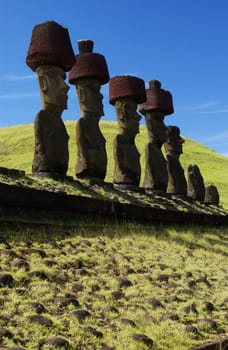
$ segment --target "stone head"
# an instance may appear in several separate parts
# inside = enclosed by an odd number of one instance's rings
[[[149,111],[145,113],[145,119],[149,137],[150,141],[155,143],[161,146],[167,139],[167,129],[164,123],[164,115],[159,112],[150,111],[149,113]]]
[[[100,92],[100,88],[101,84],[99,80],[95,78],[82,78],[77,80],[76,85],[76,89],[80,106],[81,114],[82,117],[89,116],[99,118],[104,115],[103,106],[102,99],[103,101],[103,96]]]
[[[40,90],[43,108],[47,108],[50,105],[62,110],[67,108],[67,101],[68,97],[67,95],[69,88],[65,81],[66,75],[65,71],[61,68],[57,66],[51,65],[41,65],[36,69]]]
[[[138,114],[137,109],[137,102],[132,98],[128,97],[124,97],[124,98],[117,99],[115,102],[115,106],[118,123],[120,131],[133,137],[137,135],[139,132],[139,123],[142,117]]]
[[[183,153],[183,148],[182,146],[185,141],[180,135],[180,129],[176,126],[167,126],[167,140],[164,145],[166,153],[175,156],[181,156],[179,155]]]

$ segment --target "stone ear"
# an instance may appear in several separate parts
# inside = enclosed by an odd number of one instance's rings
[[[85,102],[86,99],[85,92],[83,89],[79,88],[78,88],[77,92],[78,94],[78,98],[80,102]]]
[[[40,75],[39,77],[38,75],[38,79],[40,87],[43,92],[46,92],[48,89],[47,79],[44,75]]]

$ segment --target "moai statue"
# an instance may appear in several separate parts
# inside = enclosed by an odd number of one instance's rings
[[[141,173],[140,160],[140,156],[135,144],[135,138],[139,131],[139,124],[141,117],[137,112],[137,104],[142,103],[146,100],[145,84],[142,79],[132,76],[127,75],[125,76],[117,76],[110,79],[109,92],[109,103],[115,106],[119,129],[119,134],[115,137],[113,145],[114,161],[114,188],[133,189],[134,186],[139,186]]]
[[[204,201],[205,195],[205,188],[204,181],[199,168],[196,164],[189,164],[187,171],[188,181],[188,189],[187,193],[188,197],[189,197],[195,200],[202,201],[200,202]]]
[[[164,123],[164,119],[165,115],[169,115],[174,112],[171,92],[161,89],[161,83],[157,80],[151,80],[149,83],[149,89],[146,90],[147,97],[147,101],[140,105],[139,110],[145,117],[146,124],[148,133],[149,141],[145,148],[145,171],[144,184],[143,186],[146,190],[156,192],[166,192],[167,185],[168,181],[167,162],[161,149],[163,144],[166,140],[167,136],[166,127]]]
[[[185,176],[184,171],[180,163],[179,158],[182,153],[182,145],[185,141],[180,135],[180,129],[175,126],[167,126],[167,140],[164,144],[167,157],[167,161],[168,179],[167,193],[178,196],[183,197],[187,196],[187,182]]]
[[[103,55],[97,53],[93,53],[93,41],[89,40],[80,40],[78,42],[79,54],[75,56],[76,62],[69,73],[69,82],[75,85],[80,107],[80,117],[76,124],[76,139],[77,149],[76,176],[79,178],[95,178],[103,180],[106,175],[107,161],[106,146],[105,148],[106,141],[99,127],[99,120],[104,114],[102,101],[103,97],[100,91],[101,85],[106,84],[109,80],[109,73],[105,58]]]
[[[205,197],[204,202],[205,204],[214,205],[219,205],[219,199],[220,201],[219,194],[218,190],[216,186],[211,184],[211,185],[206,186],[205,191]]]
[[[36,25],[33,29],[30,45],[26,59],[26,63],[32,70],[37,72],[37,74],[42,102],[42,110],[36,115],[34,128],[35,130],[35,147],[32,171],[34,174],[46,176],[56,176],[65,177],[67,172],[69,156],[68,151],[68,135],[64,124],[61,118],[63,110],[67,108],[67,93],[70,87],[65,83],[66,74],[65,72],[69,71],[75,62],[75,58],[68,31],[53,20]]]

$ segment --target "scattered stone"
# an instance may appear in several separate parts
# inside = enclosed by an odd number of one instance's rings
[[[43,345],[50,345],[59,348],[69,349],[70,344],[69,343],[66,339],[56,336],[48,338],[47,338],[40,341],[39,344],[39,349],[42,349]]]
[[[117,308],[113,306],[107,306],[106,311],[108,312],[117,313],[118,315],[119,312]]]
[[[83,268],[79,268],[75,270],[75,275],[86,276],[90,276],[91,275],[89,271],[87,269]]]
[[[178,292],[181,294],[193,295],[193,291],[189,289],[182,289]]]
[[[14,280],[12,276],[13,275],[7,274],[0,274],[0,288],[7,287],[12,288],[14,285]]]
[[[123,318],[125,319],[120,319],[120,322],[124,324],[128,325],[134,328],[136,328],[136,324],[133,320],[127,319]]]
[[[187,271],[186,273],[186,277],[188,277],[188,278],[193,276],[193,275],[191,271]]]
[[[125,287],[129,287],[133,285],[131,281],[125,278],[121,278],[120,280],[119,278],[119,287],[121,288]]]
[[[132,334],[132,338],[137,341],[142,343],[152,348],[153,346],[153,340],[145,335],[143,334]]]
[[[82,291],[84,288],[85,287],[81,284],[76,284],[78,283],[72,285],[72,291],[75,293]]]
[[[180,319],[178,315],[173,313],[168,313],[164,315],[163,314],[162,320],[167,320],[178,321]]]
[[[215,330],[218,328],[218,325],[216,321],[209,319],[203,319],[201,320],[205,326]]]
[[[101,348],[101,350],[116,350],[116,348],[115,347],[111,347],[105,344],[103,344]]]
[[[185,307],[184,308],[185,313],[190,314],[192,312],[196,314],[198,314],[198,309],[197,311],[196,305],[197,304],[193,303],[192,304]]]
[[[103,337],[103,333],[99,331],[98,332],[95,328],[91,327],[87,327],[83,330],[87,333],[89,333],[97,338],[101,338]]]
[[[165,274],[159,274],[157,280],[158,278],[158,281],[162,282],[166,282],[167,283],[169,279],[169,275]]]
[[[75,307],[79,307],[80,304],[79,303],[75,298],[69,297],[58,297],[57,299],[56,297],[56,302],[59,303],[60,307],[65,307],[69,305],[74,305]]]
[[[211,287],[211,283],[208,281],[206,276],[203,276],[199,278],[196,280],[196,283],[205,283],[207,286],[208,287],[210,288]]]
[[[17,256],[16,252],[11,249],[4,249],[0,250],[0,255],[4,255],[8,256],[12,258],[16,258]]]
[[[211,343],[206,343],[196,347],[190,349],[193,350],[227,350],[228,348],[228,337],[225,338],[221,339],[218,339],[218,341]]]
[[[11,338],[13,337],[13,335],[8,329],[1,327],[0,328],[0,340],[2,337]]]
[[[52,320],[49,319],[41,315],[31,315],[33,316],[28,316],[28,321],[32,323],[36,323],[42,325],[46,327],[51,327],[53,324]]]
[[[47,311],[45,307],[39,302],[31,302],[31,305],[34,309],[37,314],[39,314],[46,313]]]
[[[125,297],[125,294],[121,291],[116,291],[112,292],[112,294],[113,298],[117,300]]]
[[[29,277],[31,278],[36,277],[42,280],[49,280],[49,277],[42,271],[40,271],[36,270],[38,271],[33,271],[29,273]]]
[[[73,312],[73,316],[74,314],[77,318],[79,322],[82,322],[87,318],[91,316],[90,312],[86,310],[82,309],[80,310],[76,310],[78,311]]]
[[[181,277],[182,277],[180,273],[173,273],[171,276],[172,278],[177,279],[181,279]]]
[[[53,260],[46,259],[43,261],[44,265],[45,265],[49,267],[51,267],[55,265],[57,265],[57,263]]]
[[[191,288],[195,287],[196,285],[196,281],[192,279],[190,280],[188,280],[187,283],[188,287]]]
[[[204,309],[205,311],[210,312],[214,311],[214,307],[213,303],[209,302],[205,302]]]
[[[150,304],[155,308],[164,308],[163,304],[157,299],[154,297],[150,297],[152,298],[149,298],[145,301]]]
[[[44,251],[40,249],[31,248],[25,251],[26,253],[31,255],[32,254],[38,254],[41,258],[45,258],[46,256],[46,255],[45,251]]]
[[[175,295],[174,295],[172,296],[171,296],[166,299],[168,303],[177,302],[181,301],[182,300]]]
[[[17,269],[23,268],[24,269],[26,270],[24,271],[29,271],[30,269],[29,263],[24,259],[15,259],[17,260],[13,260],[11,263],[11,266]]]
[[[196,335],[200,332],[198,330],[195,326],[189,325],[187,327],[186,325],[185,332],[187,333],[191,333]]]

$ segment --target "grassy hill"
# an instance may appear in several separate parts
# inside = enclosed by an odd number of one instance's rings
[[[199,345],[210,342],[221,344],[227,336],[227,305],[228,227],[213,227],[192,225],[144,224],[133,222],[119,221],[106,222],[104,218],[83,220],[80,216],[72,227],[61,221],[48,225],[42,215],[40,224],[27,223],[6,222],[1,211],[0,222],[0,349],[41,350],[65,349],[75,350],[192,350]],[[205,183],[213,183],[219,187],[222,205],[228,208],[228,163],[226,158],[187,138],[181,160],[185,170],[189,163],[199,164]],[[24,170],[30,174],[34,148],[33,125],[23,125],[0,129],[0,166]],[[107,148],[109,159],[106,181],[112,181],[113,168],[112,147],[112,140],[117,131],[117,123],[103,122],[101,128],[107,140]],[[66,122],[70,140],[70,161],[68,174],[73,176],[76,157],[75,134],[75,122]],[[147,139],[145,127],[141,127],[141,131],[137,138],[137,145],[141,154],[141,165],[144,170],[144,149]],[[57,182],[38,179],[36,183],[45,183],[48,188],[58,186]]]
[[[182,165],[186,170],[189,163],[193,163],[198,165],[204,178],[205,184],[213,183],[217,186],[220,194],[221,204],[228,209],[228,175],[228,162],[227,158],[220,155],[206,147],[188,138],[185,137],[184,152],[181,158]],[[33,156],[34,145],[33,130],[33,125],[28,124],[24,125],[14,126],[0,129],[0,166],[20,169],[30,173]],[[116,122],[100,122],[101,128],[107,142],[108,162],[107,175],[105,181],[112,182],[113,174],[113,160],[112,141],[118,130]],[[74,176],[74,172],[76,159],[75,130],[75,122],[66,122],[67,131],[70,136],[69,147],[70,159],[69,164],[68,175]],[[142,169],[141,182],[142,184],[144,173],[144,149],[147,142],[147,131],[145,127],[141,125],[140,133],[136,138],[137,146],[141,155],[141,165]]]

